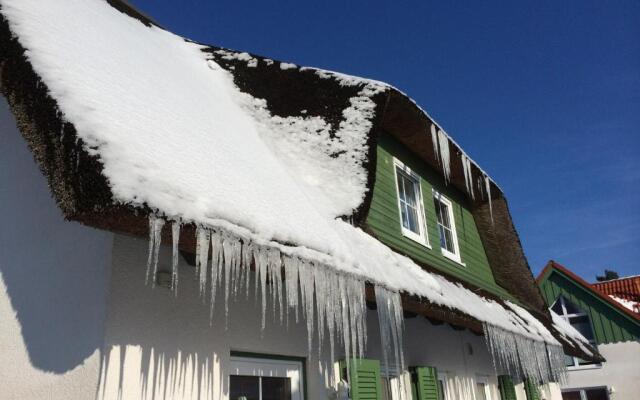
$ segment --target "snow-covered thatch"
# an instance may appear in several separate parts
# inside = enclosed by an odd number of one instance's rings
[[[304,311],[314,314],[314,298],[320,336],[324,327],[342,333],[346,354],[362,346],[361,320],[365,282],[375,286],[377,297],[388,302],[384,321],[394,321],[391,337],[396,337],[402,318],[397,318],[401,292],[458,312],[484,323],[487,336],[499,331],[494,340],[512,335],[557,349],[559,344],[550,331],[527,311],[483,296],[420,267],[408,258],[399,255],[349,222],[366,204],[370,186],[376,122],[390,97],[400,92],[383,83],[275,61],[191,42],[153,25],[126,15],[103,0],[0,0],[2,17],[14,38],[6,47],[8,64],[23,56],[16,51],[21,48],[37,79],[31,90],[44,92],[55,104],[55,123],[25,124],[22,131],[45,130],[47,135],[60,135],[60,142],[72,140],[76,164],[65,162],[66,174],[91,166],[90,180],[57,178],[60,172],[50,165],[44,167],[52,180],[62,179],[59,201],[64,204],[66,196],[84,198],[95,191],[103,194],[99,202],[76,205],[72,217],[102,227],[139,217],[150,215],[150,275],[154,269],[164,221],[172,221],[175,258],[179,244],[186,240],[196,243],[202,286],[213,291],[222,281],[227,293],[243,281],[242,272],[255,265],[264,293],[267,281],[279,296],[302,292]],[[500,189],[479,169],[439,127],[433,126],[433,150],[447,180],[455,180],[452,157],[459,154],[458,181],[474,200],[488,202],[492,220],[492,188]],[[189,240],[179,235],[182,226],[196,227]],[[15,80],[3,89],[7,93],[28,82]],[[20,111],[34,114],[47,105],[38,104]],[[214,266],[207,270],[209,246],[213,246]],[[125,209],[131,214],[114,216],[113,210]],[[277,77],[279,87],[270,86],[270,76]],[[431,143],[431,135],[425,131],[425,143]],[[94,213],[104,207],[104,217]],[[282,307],[298,307],[289,302]]]

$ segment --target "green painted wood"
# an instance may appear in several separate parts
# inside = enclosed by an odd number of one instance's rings
[[[438,400],[437,371],[435,367],[414,367],[411,371],[411,380],[413,400]]]
[[[369,359],[351,360],[342,360],[340,364],[344,375],[346,375],[346,363],[349,362],[349,370],[350,398],[353,400],[381,400],[382,396],[382,390],[380,378],[380,364],[378,360]]]
[[[440,174],[410,152],[405,147],[390,136],[385,134],[380,137],[377,153],[377,161],[376,180],[369,212],[366,223],[381,241],[397,251],[405,254],[419,262],[424,263],[504,298],[514,299],[509,293],[495,282],[479,233],[465,195],[453,187],[445,184]],[[428,239],[431,249],[402,235],[395,178],[394,156],[420,176]],[[443,256],[441,251],[432,191],[434,189],[441,193],[452,202],[455,223],[461,257],[462,265]]]
[[[540,390],[538,384],[533,381],[534,380],[528,379],[524,382],[525,391],[527,400],[540,400]]]
[[[553,305],[561,295],[579,308],[589,316],[597,345],[640,339],[640,323],[611,305],[589,290],[578,284],[570,277],[560,271],[553,269],[538,282],[544,299],[548,306]]]
[[[501,400],[517,400],[516,392],[515,390],[515,386],[512,379],[510,375],[502,375],[498,377],[499,388]]]

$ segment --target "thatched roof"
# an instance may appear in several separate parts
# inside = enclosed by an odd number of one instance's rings
[[[533,279],[516,232],[502,190],[472,161],[466,179],[461,147],[445,134],[451,160],[449,169],[444,166],[432,141],[431,129],[441,130],[440,126],[405,94],[389,85],[312,68],[304,68],[254,55],[211,46],[202,49],[214,63],[231,75],[238,89],[256,99],[262,99],[271,118],[296,119],[321,119],[325,125],[331,127],[328,133],[330,140],[346,120],[346,115],[354,106],[354,100],[364,92],[373,105],[373,111],[357,118],[368,118],[366,137],[361,153],[365,155],[353,169],[357,173],[361,169],[366,176],[362,199],[348,211],[335,216],[351,219],[356,226],[364,226],[375,181],[375,151],[379,135],[391,134],[434,169],[449,174],[449,183],[464,193],[469,193],[469,179],[476,193],[469,201],[497,283],[507,290],[553,331],[550,317]],[[3,15],[0,22],[0,89],[7,99],[20,128],[49,184],[54,197],[66,218],[102,229],[139,236],[148,235],[147,215],[159,211],[156,205],[145,202],[125,201],[115,193],[101,156],[92,143],[86,143],[77,132],[77,128],[61,110],[60,106],[51,94],[51,89],[36,72],[21,42],[11,30],[8,19]],[[480,321],[462,313],[434,305],[413,306],[431,317],[439,316],[476,330]],[[110,0],[111,6],[153,28],[155,23],[122,1]],[[195,252],[194,234],[182,234],[180,248],[188,252]],[[562,340],[568,350],[585,357],[589,356]],[[344,158],[344,151],[336,151],[330,155],[337,159]],[[193,233],[197,221],[193,221],[184,228]],[[186,97],[190,93],[175,93]],[[298,243],[282,243],[294,246]]]

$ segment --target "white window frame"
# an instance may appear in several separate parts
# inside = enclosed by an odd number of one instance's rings
[[[476,375],[476,385],[479,383],[484,385],[485,398],[488,400],[492,400],[488,376],[484,375]]]
[[[579,392],[581,400],[587,400],[586,392],[587,390],[600,389],[604,389],[606,392],[608,400],[609,399],[611,399],[611,389],[607,386],[595,386],[593,387],[585,387],[573,388],[561,389],[561,393],[572,392]]]
[[[447,206],[449,219],[451,226],[452,237],[455,254],[446,249],[441,246],[441,251],[443,256],[463,266],[465,266],[461,259],[460,251],[455,220],[453,210],[453,203],[449,199],[439,192],[434,189],[433,192],[433,197],[435,201],[439,201],[443,203]],[[437,210],[436,213],[436,224],[440,225],[437,219]],[[438,226],[438,233],[440,236],[440,230]]]
[[[586,316],[591,326],[592,334],[595,335],[595,333],[590,316],[584,311],[577,313],[568,313],[567,308],[565,302],[566,300],[564,296],[560,295],[550,308],[551,312],[556,312],[551,309],[555,306],[557,302],[560,302],[562,311],[561,317],[570,325],[571,325],[570,319],[574,317],[582,317]],[[567,370],[580,370],[595,369],[602,368],[602,364],[600,363],[581,365],[579,363],[579,357],[571,356],[573,360],[573,366],[567,366]],[[594,338],[593,343],[590,343],[593,347],[598,348]],[[578,306],[572,303],[574,307],[578,308]]]
[[[256,358],[236,356],[231,356],[229,373],[227,378],[230,385],[230,375],[266,377],[276,377],[289,378],[291,385],[291,400],[304,400],[304,389],[303,368],[302,361],[264,358]],[[262,386],[260,382],[259,400],[262,400]]]
[[[443,372],[437,371],[437,381],[441,383],[441,387],[443,392],[442,394],[442,398],[446,400],[448,400],[448,386],[447,388],[448,377],[447,372]]]
[[[394,177],[399,218],[402,235],[430,249],[431,249],[428,236],[424,205],[424,200],[420,176],[415,173],[407,166],[395,157],[393,158],[394,170]],[[417,184],[416,197],[418,226],[420,230],[420,235],[404,227],[402,220],[402,206],[400,198],[398,179],[398,169],[402,173],[406,175]]]

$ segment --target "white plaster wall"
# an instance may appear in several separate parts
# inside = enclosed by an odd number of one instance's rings
[[[598,345],[598,349],[607,361],[599,368],[595,368],[576,370],[570,370],[568,382],[562,386],[563,390],[578,388],[600,387],[605,386],[609,388],[614,388],[614,393],[610,396],[611,400],[635,400],[640,398],[640,342],[636,341],[629,341],[610,344]]]
[[[315,342],[312,353],[308,353],[305,321],[295,324],[291,318],[288,328],[274,318],[269,306],[267,316],[267,326],[264,333],[260,332],[261,311],[259,302],[254,301],[252,288],[248,302],[242,295],[236,302],[230,302],[228,326],[225,330],[225,313],[220,288],[218,293],[213,326],[209,326],[209,307],[198,298],[193,268],[180,259],[179,271],[180,279],[177,298],[168,289],[145,286],[145,273],[148,244],[146,240],[116,235],[114,243],[113,266],[102,373],[98,397],[106,399],[122,398],[190,399],[201,398],[226,399],[228,390],[226,370],[231,350],[294,356],[307,358],[308,399],[326,399],[330,373],[324,373],[329,366],[328,343],[324,344],[323,355],[319,358]],[[496,376],[483,338],[466,331],[456,331],[445,325],[435,326],[421,317],[406,320],[405,353],[408,366],[434,366],[447,373],[451,383],[466,383],[469,389],[465,398],[472,399],[476,376],[483,375],[489,378],[491,399],[499,400]],[[381,359],[376,311],[369,311],[367,318],[368,328],[368,348],[365,357]],[[169,269],[170,247],[162,246],[159,269]],[[452,392],[449,399],[460,398],[461,394]],[[337,359],[342,355],[338,350]]]
[[[4,97],[0,95],[0,399],[85,399],[94,396],[99,374],[100,351],[103,341],[106,310],[106,297],[111,261],[112,235],[69,222],[65,222],[49,191],[47,183],[38,168],[24,140],[16,128],[13,116],[9,111]]]
[[[307,357],[307,382],[309,399],[327,399],[325,376],[318,372],[320,367],[327,368],[327,351],[323,359],[319,359],[316,350],[308,354],[307,345],[306,325],[301,322],[297,324],[291,319],[288,328],[273,320],[273,313],[268,309],[265,332],[261,334],[261,310],[259,301],[255,302],[253,287],[248,302],[243,293],[235,302],[230,301],[228,329],[225,328],[225,313],[222,293],[218,293],[213,326],[209,326],[209,306],[198,297],[193,268],[180,259],[179,272],[180,279],[177,298],[168,289],[144,285],[147,254],[147,240],[116,235],[114,243],[113,267],[102,374],[98,398],[114,399],[121,395],[126,399],[226,399],[228,390],[226,370],[232,350],[294,356]],[[171,249],[163,245],[160,257],[160,268],[169,268]]]

